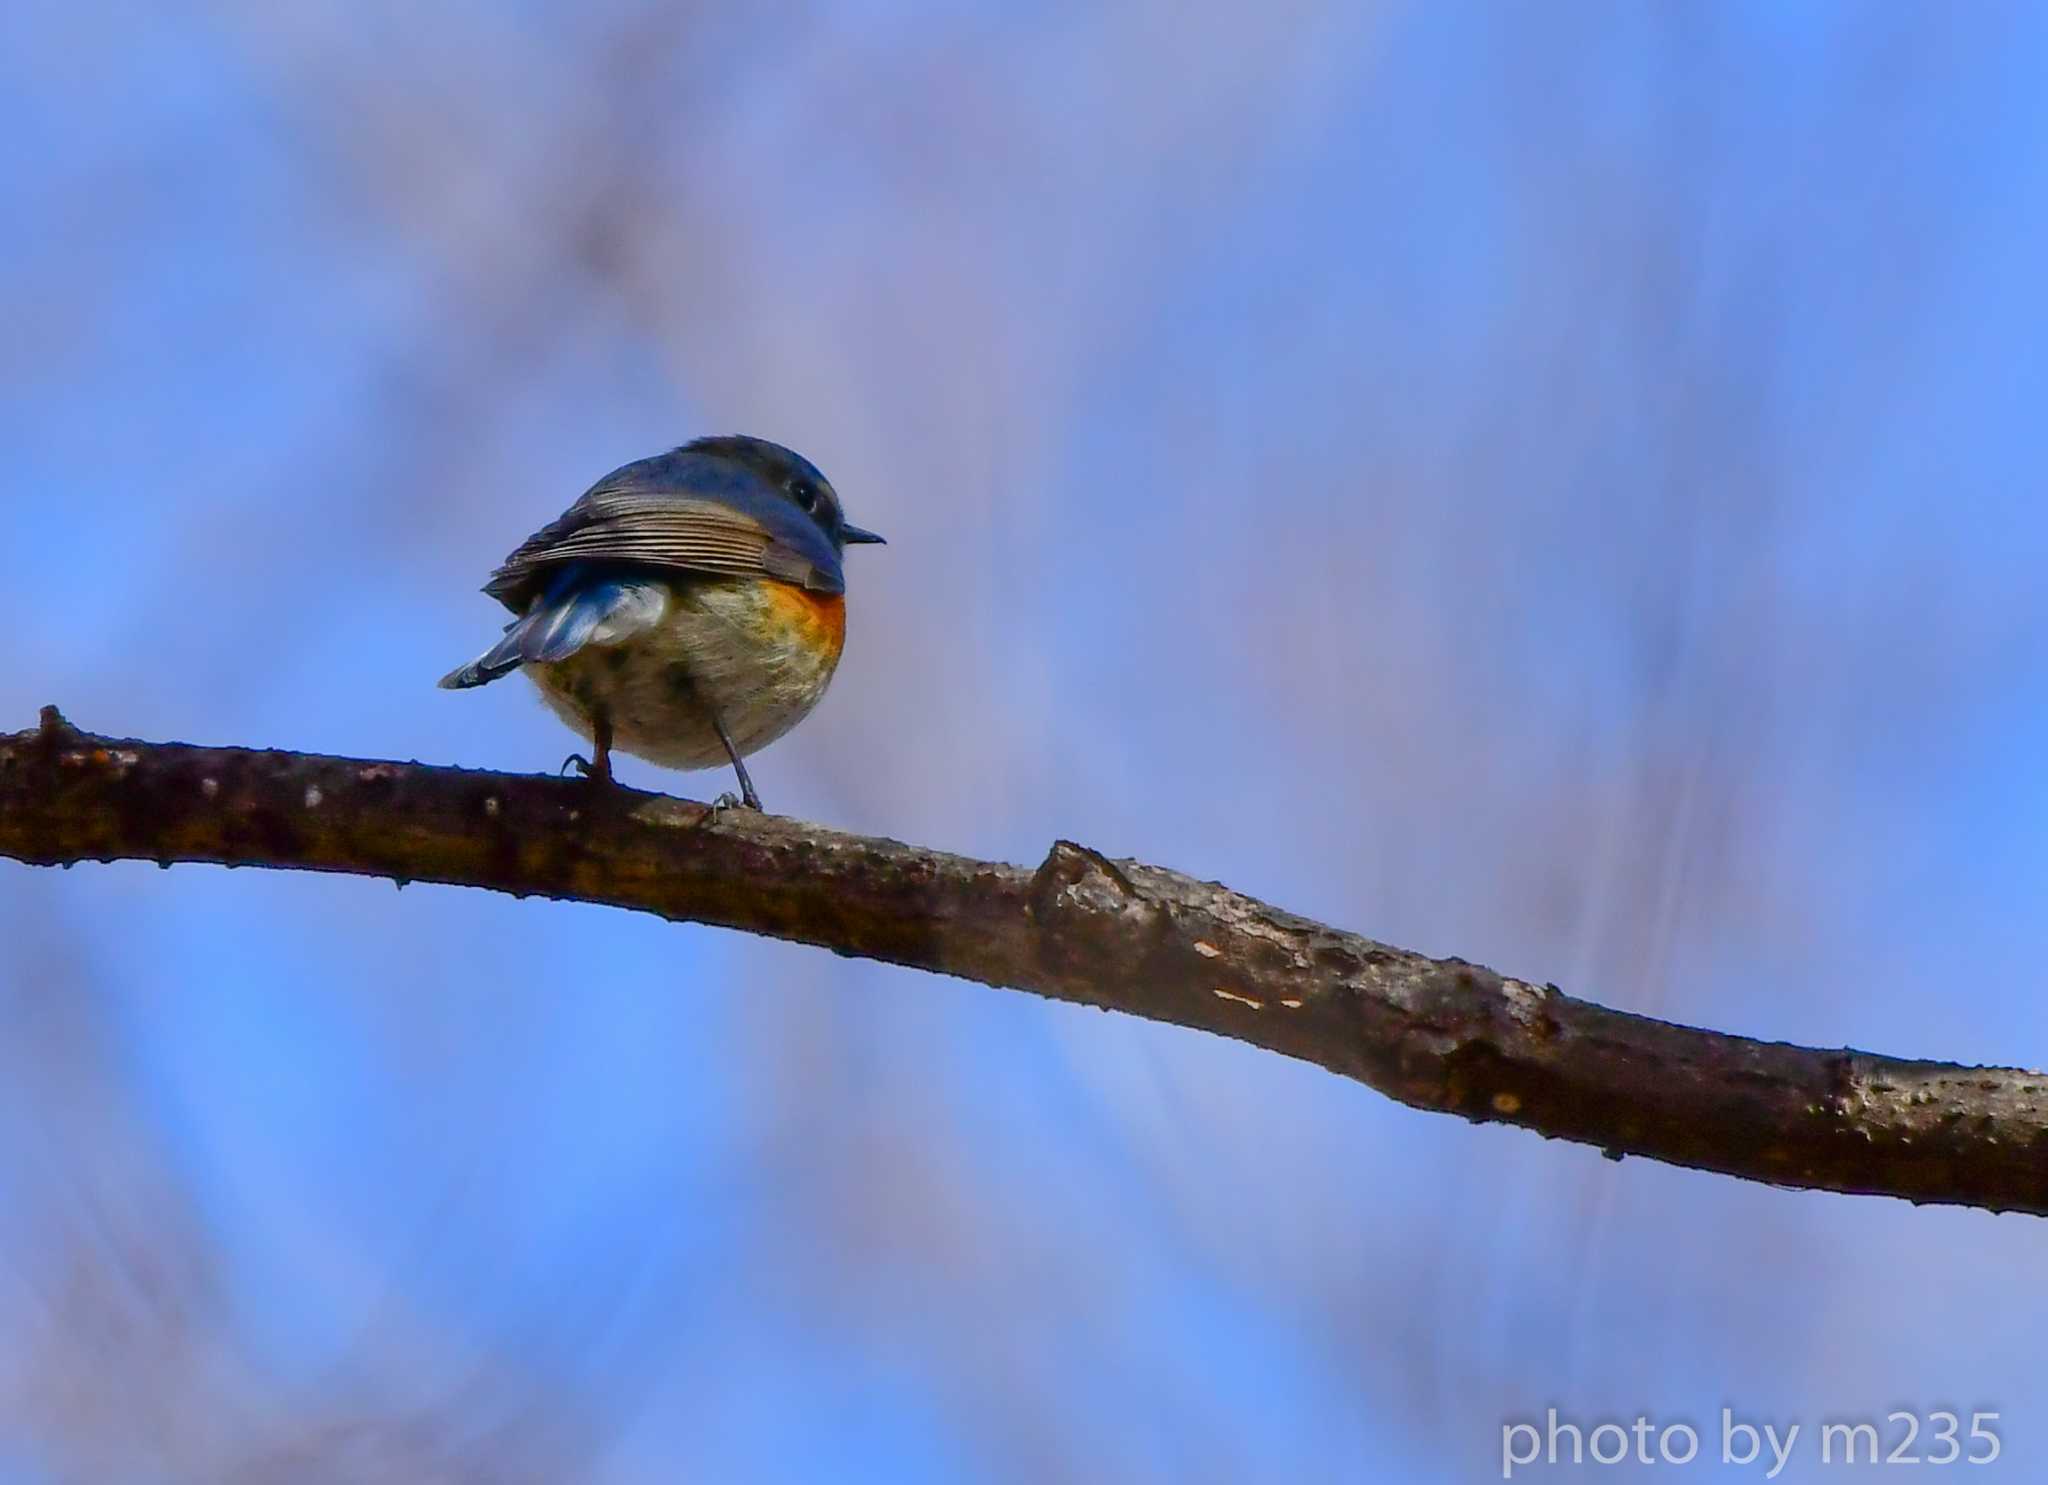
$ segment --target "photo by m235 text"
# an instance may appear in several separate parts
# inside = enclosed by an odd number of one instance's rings
[[[1724,1407],[1719,1416],[1719,1463],[1758,1466],[1764,1479],[1775,1479],[1797,1457],[1821,1464],[1988,1465],[2002,1454],[1998,1411],[1978,1410],[1965,1415],[1945,1410],[1889,1412],[1882,1420],[1830,1420],[1811,1428],[1800,1423],[1748,1422]],[[1627,1424],[1614,1421],[1588,1423],[1562,1418],[1553,1407],[1542,1422],[1506,1422],[1501,1429],[1502,1479],[1513,1479],[1516,1469],[1534,1465],[1691,1464],[1702,1457],[1702,1432],[1686,1421],[1661,1422],[1641,1414]]]

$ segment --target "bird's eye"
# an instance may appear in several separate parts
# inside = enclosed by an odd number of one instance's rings
[[[792,496],[802,509],[811,514],[817,514],[821,501],[821,493],[815,485],[807,481],[799,481],[791,489]]]

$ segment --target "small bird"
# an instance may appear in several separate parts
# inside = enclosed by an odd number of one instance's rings
[[[815,707],[837,667],[845,634],[843,547],[884,539],[845,521],[837,494],[818,468],[792,450],[760,438],[734,435],[704,438],[615,470],[510,554],[482,589],[516,615],[497,644],[438,683],[449,690],[480,686],[523,667],[552,709],[592,743],[592,758],[568,760],[597,781],[610,782],[612,748],[679,770],[733,764],[747,808],[762,808],[742,759],[783,736]]]

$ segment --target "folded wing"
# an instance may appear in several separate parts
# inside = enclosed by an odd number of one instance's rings
[[[843,576],[837,552],[815,523],[775,492],[738,480],[712,498],[697,488],[680,488],[673,459],[658,459],[627,466],[600,481],[560,518],[535,534],[509,556],[483,590],[520,614],[546,584],[546,575],[568,563],[701,574],[713,577],[769,577],[822,593],[843,593]],[[703,473],[691,469],[691,486],[702,487]]]

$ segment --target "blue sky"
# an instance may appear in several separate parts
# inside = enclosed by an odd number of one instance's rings
[[[613,465],[706,432],[752,431],[799,447],[890,545],[851,553],[849,654],[817,715],[753,766],[771,809],[969,853],[1034,862],[1058,836],[1178,867],[1355,929],[1675,1019],[1773,1037],[1965,1061],[2043,1064],[2043,556],[2042,18],[2028,7],[1338,5],[1013,7],[261,6],[25,6],[0,17],[0,305],[2,576],[14,601],[0,728],[53,701],[94,730],[538,771],[569,739],[517,684],[453,696],[432,683],[497,629],[478,584],[500,555]],[[746,938],[585,908],[362,880],[133,866],[0,873],[0,1471],[6,1479],[614,1479],[1479,1479],[1511,1417],[1875,1419],[1894,1408],[2002,1408],[2011,1476],[2039,1475],[2040,1236],[2030,1221],[1756,1188],[1413,1113],[1324,1073],[1213,1039]],[[629,782],[705,797],[728,783],[625,763]]]

